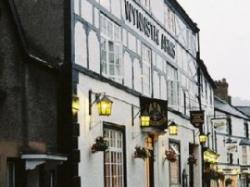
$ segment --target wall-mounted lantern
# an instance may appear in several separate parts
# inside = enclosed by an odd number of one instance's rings
[[[150,125],[150,116],[145,115],[142,115],[141,117],[140,115],[141,127],[149,127]]]
[[[72,110],[73,114],[75,114],[79,111],[80,107],[79,97],[78,97],[75,95],[73,95],[72,100]]]
[[[91,89],[89,92],[89,115],[93,114],[92,113],[92,108],[93,104],[97,103],[98,112],[100,116],[110,116],[112,113],[112,107],[113,101],[108,98],[109,97],[104,94],[100,93],[93,93]],[[95,96],[95,99],[92,103],[92,94],[96,95]]]
[[[112,112],[112,107],[113,101],[111,101],[105,94],[102,98],[96,101],[98,109],[98,112],[100,116],[110,116]]]
[[[201,145],[202,144],[206,143],[206,142],[208,138],[208,136],[206,134],[202,133],[199,135],[199,140]]]
[[[178,127],[176,123],[175,122],[171,122],[168,127],[168,129],[169,135],[173,136],[177,136],[178,134]]]

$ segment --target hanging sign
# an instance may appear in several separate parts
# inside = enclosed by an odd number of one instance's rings
[[[155,99],[144,97],[140,97],[140,104],[141,112],[141,116],[149,116],[150,118],[150,127],[155,127],[163,130],[167,128],[168,126],[168,114],[167,116],[168,110],[168,102],[165,100]]]
[[[190,121],[193,126],[197,128],[200,128],[204,123],[204,112],[203,110],[199,111],[201,110],[197,111],[190,111]]]

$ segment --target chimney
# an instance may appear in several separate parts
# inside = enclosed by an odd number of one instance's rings
[[[231,103],[231,98],[228,94],[228,86],[229,86],[225,78],[224,78],[221,80],[215,81],[216,87],[215,91],[214,89],[214,94],[221,99],[229,103],[230,105]]]

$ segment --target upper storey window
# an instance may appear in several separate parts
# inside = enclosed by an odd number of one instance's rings
[[[173,67],[170,65],[168,65],[168,69],[166,70],[168,70],[167,74],[168,78],[167,85],[168,83],[168,99],[169,105],[174,107],[178,105],[178,94],[179,96],[178,89],[178,79],[177,70]]]
[[[176,34],[176,20],[175,15],[173,11],[167,7],[166,7],[164,11],[164,20],[165,28],[169,31],[174,34]]]
[[[147,47],[144,45],[142,45],[142,57],[141,72],[143,93],[147,95],[150,95],[151,91],[151,69],[152,57],[152,53],[151,49]]]
[[[103,15],[101,15],[101,45],[101,74],[113,80],[121,83],[123,79],[122,72],[122,55],[121,34],[121,28],[116,24],[112,21]]]
[[[142,5],[146,10],[150,11],[150,0],[135,0]]]

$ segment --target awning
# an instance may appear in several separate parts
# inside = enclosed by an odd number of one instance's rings
[[[239,144],[240,145],[249,145],[250,147],[250,140],[246,139],[242,139]]]
[[[21,154],[21,159],[25,160],[25,166],[26,170],[32,170],[36,168],[37,166],[45,163],[50,161],[55,162],[59,163],[58,164],[62,163],[62,162],[67,160],[67,157],[59,155],[45,154],[23,154],[22,156]]]

